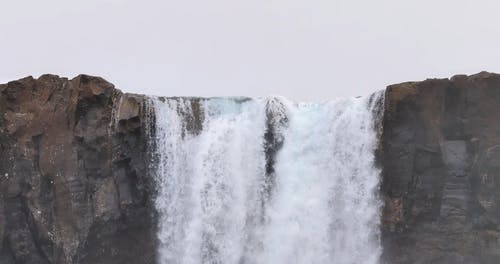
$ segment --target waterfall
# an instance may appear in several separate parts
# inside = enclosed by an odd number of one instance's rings
[[[150,98],[147,107],[150,114],[150,128],[151,173],[156,181],[157,191],[155,205],[158,212],[158,263],[284,263],[305,263],[376,264],[380,255],[379,213],[381,204],[378,198],[379,171],[375,166],[374,154],[377,144],[377,133],[375,126],[380,117],[377,110],[383,100],[381,91],[370,97],[334,100],[318,103],[295,103],[282,98]]]
[[[277,156],[275,168],[276,172],[276,182],[273,199],[268,202],[266,214],[268,221],[263,233],[263,253],[259,263],[336,263],[340,264],[377,263],[380,252],[378,228],[380,204],[376,195],[378,184],[378,170],[374,168],[374,153],[376,146],[376,132],[374,128],[373,113],[369,98],[365,99],[346,99],[317,103],[296,104],[289,108],[289,123],[284,135],[284,144]]]

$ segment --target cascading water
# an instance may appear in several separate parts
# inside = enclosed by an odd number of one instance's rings
[[[376,196],[376,189],[378,185],[378,170],[374,168],[374,154],[377,139],[374,124],[372,107],[367,99],[350,99],[317,103],[299,104],[289,108],[289,124],[284,136],[285,142],[276,159],[276,184],[273,198],[268,204],[267,210],[268,224],[264,228],[264,242],[262,258],[258,263],[337,263],[341,264],[368,263],[377,263],[380,252],[380,247],[378,241],[379,203]]]
[[[377,142],[376,122],[380,117],[376,112],[377,104],[383,101],[381,92],[367,98],[344,99],[319,103],[296,104],[281,98],[246,99],[223,98],[150,98],[149,108],[152,113],[150,142],[152,172],[157,182],[156,208],[159,214],[158,238],[159,242],[158,263],[308,263],[377,264],[381,250],[379,240],[379,219],[380,203],[377,196],[379,170],[375,168],[374,153]]]

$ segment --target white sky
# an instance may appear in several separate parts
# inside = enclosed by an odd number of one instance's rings
[[[83,73],[102,76],[124,91],[160,95],[196,95],[200,96],[233,95],[263,96],[277,94],[300,100],[322,99],[366,94],[397,82],[437,77],[447,77],[459,73],[473,74],[483,70],[500,72],[500,1],[473,0],[364,0],[300,0],[162,0],[0,0],[0,81],[4,82],[29,75],[38,76],[45,72],[70,77]]]

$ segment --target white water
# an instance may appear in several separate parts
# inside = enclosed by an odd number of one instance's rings
[[[156,130],[151,139],[152,167],[158,190],[156,205],[159,215],[158,238],[158,263],[272,263],[303,263],[376,264],[380,255],[379,230],[378,170],[374,166],[374,153],[377,141],[374,112],[368,98],[338,100],[322,103],[296,104],[280,98],[243,100],[227,99],[208,99],[199,101],[199,109],[204,118],[201,131],[195,131],[189,125],[197,114],[194,99],[181,98],[161,100],[152,97],[150,108],[154,113]],[[266,176],[265,133],[268,122],[276,122],[274,126],[285,141],[275,159],[273,181],[266,181]],[[267,120],[266,109],[282,119],[284,105],[288,125],[278,124],[274,118]]]

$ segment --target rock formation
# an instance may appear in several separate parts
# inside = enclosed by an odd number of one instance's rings
[[[152,201],[156,190],[148,173],[149,159],[147,154],[145,96],[124,94],[101,78],[81,75],[71,80],[52,75],[44,75],[36,79],[30,77],[0,85],[0,263],[154,263],[156,256],[156,215]],[[397,264],[402,263],[498,263],[500,259],[500,106],[500,75],[485,72],[470,76],[455,76],[450,79],[436,79],[391,85],[386,90],[383,126],[377,158],[382,169],[381,192],[385,205],[382,215],[383,263]],[[266,140],[277,143],[270,147],[268,159],[272,159],[280,144],[280,138]],[[275,132],[271,131],[265,137],[274,137]]]
[[[154,213],[149,204],[151,192],[146,174],[145,146],[141,124],[140,97],[121,93],[111,84],[100,78],[82,75],[70,80],[52,75],[44,75],[37,79],[30,77],[0,85],[0,263],[152,263],[155,255],[155,240],[153,218]]]
[[[473,264],[500,263],[500,231],[498,227],[500,220],[500,75],[483,72],[472,76],[455,76],[450,79],[436,79],[392,85],[387,88],[383,131],[380,153],[383,176],[381,191],[385,199],[385,210],[383,216],[383,235],[384,257],[388,263],[428,263],[451,264],[464,263]]]

